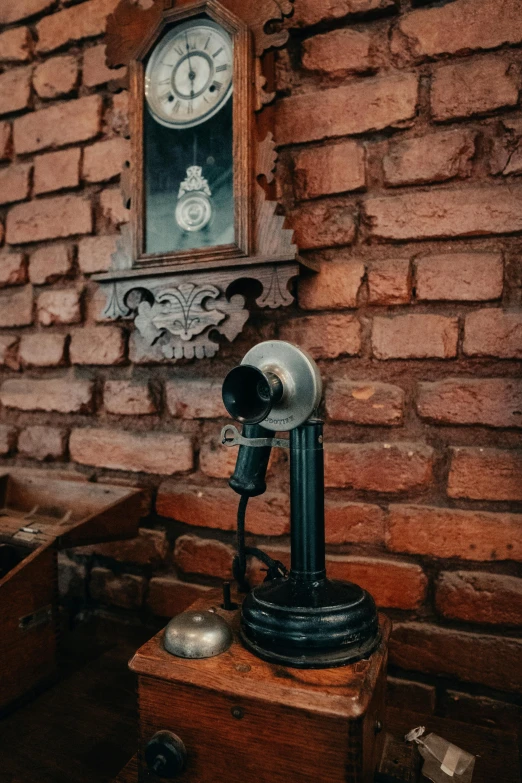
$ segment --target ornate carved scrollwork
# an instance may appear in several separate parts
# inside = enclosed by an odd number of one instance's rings
[[[262,284],[262,292],[255,301],[258,306],[272,308],[290,304],[294,299],[288,288],[289,282],[298,272],[297,264],[287,263],[220,270],[217,284],[206,282],[206,273],[179,277],[174,275],[107,282],[101,283],[107,297],[107,304],[102,317],[113,319],[118,318],[133,319],[138,333],[141,356],[148,356],[152,359],[159,353],[166,359],[197,358],[213,356],[219,348],[219,343],[211,336],[224,335],[231,343],[242,330],[249,316],[245,298],[240,294],[228,295],[228,289],[238,278],[254,280]]]

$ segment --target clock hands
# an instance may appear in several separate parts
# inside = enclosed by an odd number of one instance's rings
[[[190,47],[188,39],[188,33],[186,33],[186,44],[188,56],[189,68],[189,78],[191,82],[191,99],[193,99],[195,94],[194,87],[194,83],[197,75],[194,71],[192,67],[190,53]]]
[[[232,68],[230,63],[233,58],[231,43],[227,33],[216,25],[198,22],[193,24],[184,24],[181,30],[174,29],[167,34],[148,63],[146,73],[146,93],[151,113],[160,124],[174,128],[194,127],[217,113],[232,93]]]

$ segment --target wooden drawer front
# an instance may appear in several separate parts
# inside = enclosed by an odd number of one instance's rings
[[[0,583],[0,659],[4,676],[0,677],[0,709],[25,693],[53,673],[56,665],[56,553],[51,546],[36,551]],[[32,623],[30,616],[48,607],[54,608],[50,615],[40,615],[40,622]],[[25,628],[20,627],[20,618],[27,618]]]
[[[373,779],[373,772],[364,776],[363,769],[373,766],[374,745],[365,743],[368,760],[363,759],[363,719],[348,721],[344,719],[287,707],[273,708],[268,702],[237,697],[192,686],[174,684],[148,677],[139,677],[140,738],[140,756],[142,760],[145,746],[157,731],[166,730],[177,734],[186,745],[188,757],[186,771],[177,779],[182,783],[242,783],[249,780],[258,783],[334,783],[370,783]],[[140,764],[140,783],[157,783],[158,778],[149,772],[143,759]]]

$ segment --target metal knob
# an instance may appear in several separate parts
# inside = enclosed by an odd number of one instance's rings
[[[180,737],[168,731],[161,731],[156,733],[148,743],[145,750],[145,757],[147,765],[150,771],[160,778],[169,779],[173,779],[179,776],[184,771],[186,760],[187,752],[184,744]]]

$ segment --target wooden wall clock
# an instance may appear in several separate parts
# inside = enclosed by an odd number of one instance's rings
[[[284,218],[276,214],[276,201],[270,201],[260,181],[272,182],[277,155],[265,107],[276,97],[267,91],[263,67],[264,53],[287,42],[287,31],[267,32],[267,25],[281,20],[293,11],[290,0],[122,0],[107,22],[107,62],[110,67],[129,65],[132,155],[122,178],[123,201],[131,210],[131,221],[123,227],[109,273],[95,276],[107,298],[104,317],[135,320],[137,353],[157,360],[212,357],[219,348],[216,331],[232,341],[241,331],[249,315],[244,296],[238,292],[238,281],[256,280],[261,286],[256,302],[259,307],[276,308],[293,302],[288,283],[299,271],[292,230],[283,228]]]

